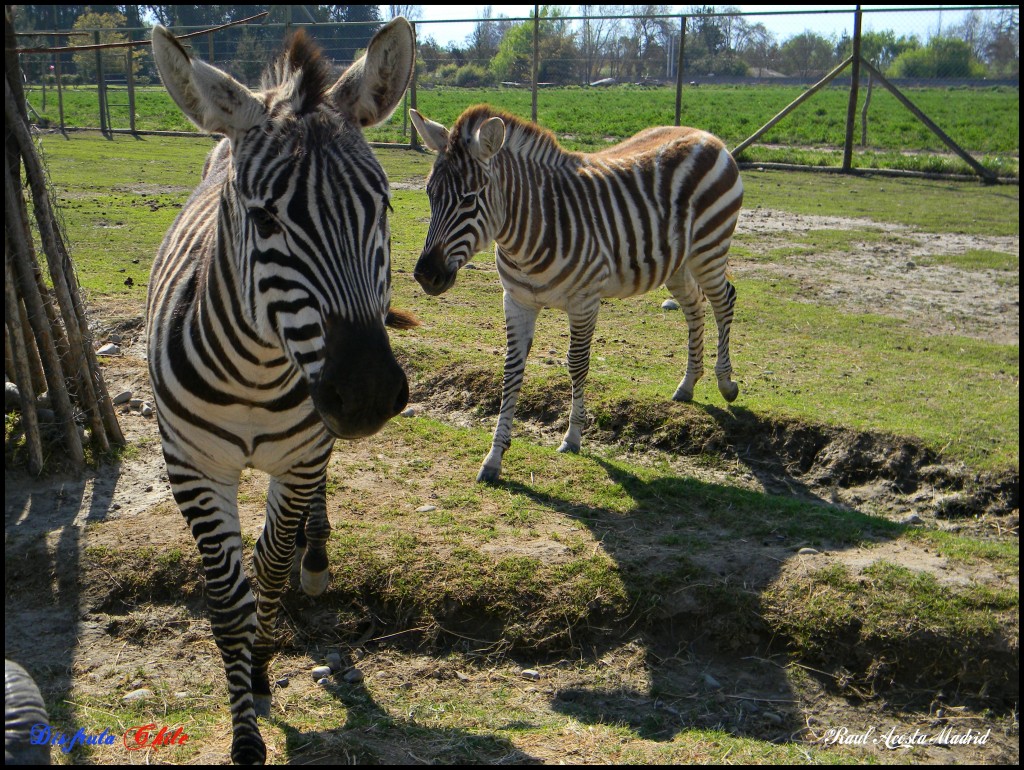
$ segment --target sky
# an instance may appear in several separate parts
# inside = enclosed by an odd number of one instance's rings
[[[750,23],[762,23],[775,34],[780,41],[807,30],[826,36],[852,34],[854,5],[827,5],[813,6],[812,10],[841,11],[844,13],[810,14],[808,6],[790,5],[738,5],[742,12],[750,13],[784,11],[800,11],[794,15],[760,15],[747,18]],[[963,11],[869,13],[873,10],[904,8],[908,6],[863,6],[865,31],[892,29],[899,35],[915,34],[925,40],[941,28],[957,22],[963,17]],[[417,31],[421,38],[432,37],[443,46],[451,42],[463,44],[476,25],[470,21],[463,23],[425,23]],[[454,19],[474,19],[481,15],[486,5],[418,5],[421,14],[418,21],[425,22]],[[534,5],[491,5],[492,16],[528,17]],[[578,14],[578,6],[564,6],[571,15]],[[669,6],[675,12],[693,6]]]

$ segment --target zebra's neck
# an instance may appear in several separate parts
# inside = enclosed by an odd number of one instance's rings
[[[509,256],[519,255],[527,259],[546,239],[536,237],[550,226],[550,210],[546,210],[545,201],[551,202],[565,194],[573,194],[569,189],[582,161],[582,155],[564,150],[549,132],[518,119],[508,124],[505,143],[494,159],[494,184],[504,198],[496,208],[503,214],[504,220],[498,223],[495,240]]]

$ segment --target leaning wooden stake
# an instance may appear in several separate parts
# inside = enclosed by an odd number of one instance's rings
[[[5,8],[6,65],[5,92],[5,292],[6,357],[12,359],[6,374],[13,376],[19,390],[22,407],[22,424],[28,446],[30,471],[37,473],[43,469],[45,443],[60,437],[70,468],[81,469],[85,461],[77,415],[81,414],[90,432],[93,447],[99,454],[125,442],[99,369],[76,276],[56,218],[45,171],[28,128],[20,71],[13,53],[13,32],[9,7]],[[56,425],[42,433],[36,401],[41,378],[56,416]],[[46,261],[51,286],[45,285],[29,224],[29,206],[24,195],[23,181],[27,181],[39,242]]]

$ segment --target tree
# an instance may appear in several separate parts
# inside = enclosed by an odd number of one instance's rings
[[[481,14],[482,20],[477,22],[472,32],[466,39],[466,47],[463,52],[466,59],[486,67],[496,55],[507,31],[512,27],[512,22],[503,16],[493,18],[493,10],[491,6],[485,6]]]
[[[613,41],[621,34],[621,25],[619,19],[596,18],[594,17],[622,15],[622,9],[617,6],[593,6],[585,5],[580,7],[580,13],[584,18],[580,27],[578,47],[584,62],[581,73],[584,79],[588,83],[601,77],[603,66],[611,57]]]
[[[834,53],[836,45],[828,39],[809,30],[786,40],[780,47],[780,67],[788,74],[800,77],[821,76],[835,65]]]
[[[773,70],[778,66],[779,48],[775,35],[760,22],[752,25],[745,24],[737,37],[736,52],[749,67],[755,70],[757,75],[763,75],[765,70]]]
[[[550,6],[542,6],[540,10],[538,35],[539,60],[538,65],[538,79],[543,82],[553,82],[566,83],[575,81],[575,67],[579,54],[569,23],[560,10]],[[533,20],[513,25],[504,36],[497,52],[490,64],[490,70],[498,81],[528,82],[532,75],[531,69],[533,53]]]
[[[746,75],[748,66],[737,50],[741,43],[747,39],[749,26],[740,15],[740,8],[732,6],[718,8],[711,6],[693,6],[686,46],[687,50],[687,72],[700,74]]]
[[[920,42],[916,36],[903,36],[897,37],[893,30],[885,30],[880,32],[873,31],[863,32],[861,38],[861,56],[884,72],[896,58],[908,51],[914,50],[920,47]],[[843,59],[852,54],[853,48],[853,40],[848,34],[844,34],[837,45],[836,54],[838,59]]]
[[[894,77],[913,78],[951,78],[984,77],[986,73],[984,65],[972,56],[970,45],[962,39],[937,36],[931,39],[926,46],[906,52],[896,59],[890,69],[889,74]]]
[[[422,11],[421,6],[417,5],[386,5],[389,20],[401,16],[411,21],[422,17]]]
[[[264,38],[247,25],[242,30],[238,38],[231,66],[232,73],[241,80],[253,87],[258,85],[261,74],[275,53]]]
[[[98,42],[102,44],[127,42],[127,34],[115,30],[126,27],[126,19],[121,13],[97,13],[90,10],[77,18],[74,23],[73,30],[99,30]],[[126,74],[125,48],[113,48],[100,51],[104,74]],[[79,73],[84,79],[94,81],[98,78],[96,52],[91,50],[74,53],[73,60]],[[137,58],[133,60],[134,74],[139,71],[140,64]],[[96,42],[94,38],[86,44],[92,44]]]

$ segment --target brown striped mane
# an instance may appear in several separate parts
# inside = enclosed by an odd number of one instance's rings
[[[449,149],[462,137],[471,135],[484,121],[492,117],[500,117],[506,126],[506,147],[512,149],[526,145],[535,148],[539,145],[565,153],[570,152],[562,148],[553,132],[508,112],[485,104],[468,107],[457,120],[449,135]]]
[[[290,97],[293,102],[295,114],[302,114],[311,112],[324,102],[325,94],[334,81],[329,63],[323,58],[321,49],[307,34],[303,29],[299,29],[290,38],[286,49],[264,72],[261,78],[261,89],[268,92],[278,90],[291,85],[294,90],[290,94],[282,93],[285,98]]]

